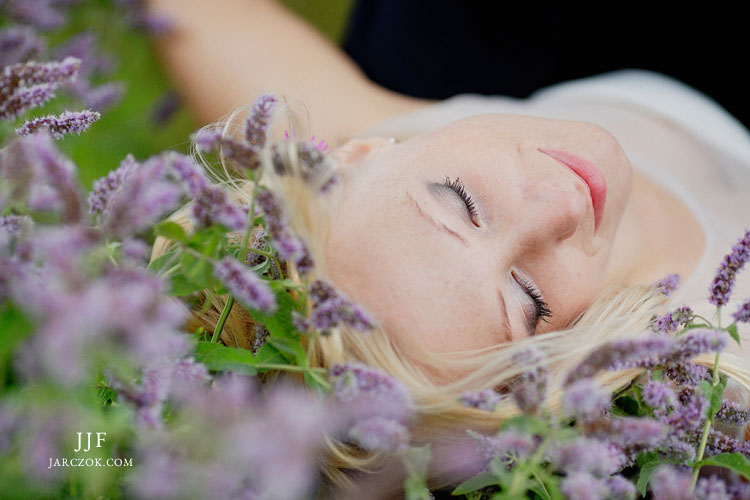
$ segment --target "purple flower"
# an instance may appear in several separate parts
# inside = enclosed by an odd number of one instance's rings
[[[750,323],[750,299],[745,301],[742,305],[739,306],[737,310],[733,315],[734,321],[737,322]]]
[[[569,385],[583,378],[590,377],[603,370],[620,370],[628,368],[653,368],[661,364],[665,356],[671,354],[675,348],[675,341],[670,337],[660,336],[658,337],[645,337],[637,339],[616,341],[608,343],[598,348],[591,353],[573,370],[567,376],[565,384]]]
[[[96,121],[102,116],[96,111],[85,110],[83,111],[66,111],[58,115],[49,115],[32,119],[27,121],[19,128],[15,130],[16,134],[23,136],[31,134],[40,129],[44,129],[48,130],[51,136],[56,139],[62,139],[65,135],[74,133],[78,135],[85,131]]]
[[[621,465],[621,459],[606,442],[583,437],[579,437],[568,441],[558,443],[549,448],[547,452],[549,460],[560,469],[569,473],[576,471],[588,472],[598,477],[608,476],[618,471]]]
[[[193,204],[191,213],[195,221],[198,228],[208,227],[215,224],[219,223],[234,231],[239,231],[245,228],[247,217],[246,213],[238,206],[231,203],[228,199],[226,192],[221,188],[217,186],[210,186],[206,185],[199,193]]]
[[[3,7],[9,16],[22,23],[31,25],[41,30],[50,31],[59,28],[66,21],[66,17],[52,0],[17,0],[4,3]]]
[[[611,402],[611,397],[610,393],[602,388],[594,379],[586,378],[569,385],[563,397],[562,408],[565,415],[572,416],[584,422],[588,422],[601,417],[606,410],[609,409]]]
[[[408,448],[409,440],[409,433],[407,428],[402,424],[396,420],[388,418],[378,417],[372,417],[358,422],[349,430],[347,436],[355,442],[360,447],[366,450],[375,451],[382,451],[388,453],[396,453],[401,452]]]
[[[160,156],[151,158],[128,174],[120,187],[113,192],[107,204],[107,210],[102,225],[105,232],[121,238],[134,234],[149,227],[157,221],[163,219],[167,213],[177,207],[182,197],[182,190],[166,178],[169,154],[165,154]]]
[[[716,418],[722,421],[736,425],[744,425],[750,422],[750,408],[744,408],[735,402],[726,400],[723,400],[720,410],[716,413]]]
[[[8,120],[19,116],[27,110],[40,105],[53,97],[55,89],[61,84],[75,79],[80,65],[81,60],[71,57],[59,62],[51,62],[45,63],[33,62],[21,63],[5,67],[0,75],[0,120]]]
[[[257,274],[244,266],[238,261],[230,257],[226,257],[214,266],[214,274],[226,287],[229,292],[243,305],[248,308],[264,312],[266,314],[272,314],[277,308],[275,295],[266,282],[261,279]]]
[[[89,213],[94,214],[108,212],[107,207],[114,192],[122,185],[125,180],[139,165],[135,160],[133,156],[128,154],[117,169],[110,171],[108,175],[99,179],[94,182],[92,190],[88,197]]]
[[[153,107],[151,117],[151,122],[158,126],[163,126],[170,120],[179,109],[182,104],[182,100],[179,93],[171,89],[163,93],[157,100]]]
[[[670,388],[668,384],[662,382],[650,380],[644,386],[642,394],[644,402],[653,408],[657,416],[665,415],[672,409],[676,407],[677,403],[677,396],[674,391]]]
[[[665,296],[671,296],[673,292],[677,289],[680,283],[681,279],[679,274],[670,274],[665,277],[654,284],[654,286],[660,288],[662,292]]]
[[[727,486],[724,481],[715,476],[712,476],[707,478],[700,478],[697,483],[695,489],[695,497],[699,500],[730,500],[727,490]]]
[[[667,334],[675,332],[679,329],[679,327],[687,325],[693,319],[693,310],[688,306],[683,306],[662,316],[653,318],[649,326],[654,332],[659,333]]]
[[[539,409],[545,399],[549,372],[547,368],[543,366],[538,366],[521,374],[513,383],[511,389],[514,400],[521,411],[528,414],[535,414]],[[529,348],[517,353],[513,357],[513,361],[520,366],[526,366],[538,363],[543,359],[542,352],[535,348]]]
[[[37,85],[30,88],[25,88],[19,89],[5,99],[0,94],[0,120],[9,120],[19,116],[29,109],[40,106],[52,98],[55,94],[53,88],[47,85]]]
[[[289,226],[283,213],[281,206],[272,192],[268,190],[262,190],[256,194],[256,203],[265,216],[268,234],[272,244],[279,254],[282,259],[295,261],[304,255],[304,245]]]
[[[199,149],[204,152],[208,152],[213,149],[222,136],[222,132],[220,130],[205,128],[195,133],[192,138]]]
[[[494,411],[496,407],[501,401],[503,396],[494,390],[490,389],[486,389],[478,392],[468,391],[461,396],[460,401],[464,406],[477,408],[488,411]]]
[[[564,495],[567,500],[601,500],[605,498],[609,491],[605,481],[597,478],[586,472],[576,471],[566,476],[560,483],[560,490]]]
[[[245,125],[245,137],[250,150],[253,154],[258,155],[265,146],[268,127],[271,120],[273,111],[277,101],[273,94],[266,93],[257,98],[249,115]]]
[[[636,497],[636,489],[632,482],[620,475],[615,475],[606,479],[606,484],[609,490],[608,498],[615,500],[634,500]]]
[[[88,88],[80,98],[85,106],[99,112],[103,112],[117,105],[122,99],[126,90],[125,84],[118,82],[112,82]]]
[[[665,375],[676,383],[677,385],[693,387],[700,385],[700,382],[704,380],[710,381],[712,376],[707,367],[686,361],[678,364],[674,364],[666,367],[665,371]]]
[[[510,458],[520,459],[528,456],[535,450],[537,445],[533,436],[513,430],[506,430],[492,436],[486,436],[467,429],[467,433],[476,441],[479,448],[487,462],[491,461],[493,458],[498,457],[506,461]]]
[[[331,285],[321,280],[316,280],[310,285],[309,295],[312,300],[312,311],[308,319],[311,325],[325,334],[340,324],[345,324],[357,330],[365,332],[369,331],[375,327],[375,323],[368,313],[363,310],[360,306],[354,303]]]
[[[620,418],[600,419],[591,426],[590,432],[591,436],[606,440],[610,443],[621,448],[628,448],[637,447],[649,449],[659,445],[665,438],[669,428],[660,422],[647,418],[624,417]]]
[[[672,466],[668,465],[664,465],[658,469],[651,479],[650,486],[653,493],[654,500],[684,500],[692,498],[691,476],[689,472],[683,472]]]
[[[669,357],[667,362],[677,363],[685,360],[689,360],[700,354],[707,352],[717,352],[723,350],[727,344],[727,334],[721,330],[695,329],[680,337],[679,337],[675,351]]]
[[[11,26],[0,31],[0,67],[3,67],[22,62],[35,58],[45,50],[46,45],[43,39],[39,38],[31,27],[25,26]]]
[[[25,202],[32,210],[45,211],[54,211],[60,214],[63,223],[76,223],[83,217],[83,199],[78,184],[76,166],[58,151],[47,134],[40,132],[14,141],[0,153],[0,174],[9,181],[10,199],[21,203]]]
[[[718,307],[724,306],[728,303],[735,281],[736,275],[750,258],[750,230],[746,230],[744,235],[733,247],[731,252],[725,256],[717,271],[709,290],[709,301]]]

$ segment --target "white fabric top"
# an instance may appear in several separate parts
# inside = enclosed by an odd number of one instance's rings
[[[381,122],[358,135],[376,135],[406,138],[469,116],[491,113],[518,114],[590,122],[605,128],[618,139],[634,168],[677,196],[694,212],[705,232],[706,246],[698,266],[691,276],[682,276],[682,285],[673,298],[675,305],[689,304],[696,311],[711,318],[715,309],[707,300],[708,288],[715,272],[723,257],[750,226],[750,131],[708,96],[670,77],[649,71],[629,69],[617,71],[554,85],[540,90],[527,99],[465,94]],[[732,303],[723,308],[722,324],[726,324],[739,302],[750,297],[750,267],[738,277]],[[679,241],[674,246],[679,252]]]
[[[689,305],[698,313],[714,321],[715,307],[707,301],[709,286],[717,268],[725,255],[750,226],[750,133],[743,125],[709,97],[674,79],[654,72],[630,69],[617,71],[554,85],[538,91],[527,99],[464,94],[379,123],[360,134],[364,136],[380,135],[407,138],[469,116],[491,113],[516,114],[590,122],[605,128],[617,138],[635,169],[678,197],[694,212],[704,231],[706,246],[699,263],[691,276],[682,276],[682,284],[672,298],[674,306]],[[722,309],[722,325],[731,322],[730,316],[744,299],[750,298],[750,264],[738,277],[731,302]],[[750,394],[731,382],[724,396],[750,406]],[[746,324],[739,327],[743,340],[742,357],[746,359],[750,342],[750,328]],[[727,351],[739,354],[737,345],[732,341]],[[730,433],[739,438],[743,433],[739,428]],[[675,241],[675,251],[679,251],[679,241]]]

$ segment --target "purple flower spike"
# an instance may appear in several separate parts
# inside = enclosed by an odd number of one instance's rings
[[[609,490],[608,497],[614,500],[635,500],[636,496],[636,489],[632,482],[620,475],[615,475],[606,479],[606,484]]]
[[[273,94],[267,93],[261,95],[255,102],[247,120],[245,127],[245,137],[251,151],[257,155],[265,146],[268,127],[272,117],[273,110],[277,102]]]
[[[382,371],[360,363],[349,362],[344,364],[334,364],[330,370],[330,377],[335,397],[342,401],[350,401],[362,395],[373,395],[383,400],[387,400],[403,406],[410,406],[411,398],[408,391],[402,382]]]
[[[0,68],[32,59],[45,50],[46,45],[44,41],[36,35],[35,31],[31,27],[25,26],[12,26],[0,31]]]
[[[644,402],[653,408],[657,417],[666,415],[668,411],[676,407],[677,403],[677,396],[674,391],[670,388],[668,384],[662,382],[650,380],[645,385],[642,393]]]
[[[133,156],[129,154],[121,163],[119,167],[115,170],[110,171],[108,175],[99,179],[94,182],[92,191],[88,197],[89,209],[89,213],[94,214],[107,212],[107,205],[114,192],[122,185],[125,180],[139,165],[135,160]]]
[[[408,448],[409,440],[409,433],[407,428],[396,420],[382,417],[374,417],[357,422],[348,432],[348,437],[363,449],[373,451],[382,451],[388,453],[396,453],[401,452]]]
[[[66,17],[51,0],[23,0],[19,1],[4,2],[3,8],[7,10],[9,16],[22,23],[31,25],[43,31],[49,31],[57,29],[66,21]]]
[[[599,479],[588,473],[578,471],[567,475],[560,483],[560,491],[564,494],[566,499],[575,500],[603,500],[609,492],[609,490],[604,480]]]
[[[20,89],[6,99],[0,100],[0,120],[9,120],[19,116],[29,109],[40,106],[55,96],[54,90],[51,86],[45,85],[38,85],[27,89]]]
[[[733,315],[735,322],[750,323],[750,298],[741,305]]]
[[[344,324],[360,331],[367,332],[375,328],[375,321],[360,306],[352,302],[345,296],[331,285],[321,280],[315,280],[310,286],[310,296],[313,302],[313,308],[309,318],[311,325],[325,334],[340,324]]]
[[[693,319],[693,310],[688,306],[683,306],[662,316],[653,318],[649,326],[654,332],[658,333],[669,334],[677,331],[681,327],[686,325]]]
[[[266,282],[238,261],[230,257],[226,257],[214,267],[214,274],[226,287],[229,291],[240,303],[249,308],[269,314],[273,313],[277,307],[275,296]]]
[[[125,85],[120,82],[113,82],[86,89],[84,94],[80,97],[84,105],[87,107],[100,112],[103,112],[117,105],[122,99],[125,93],[126,89]]]
[[[512,385],[511,390],[514,399],[520,410],[527,414],[535,414],[539,409],[545,400],[549,371],[545,366],[540,366],[522,373]],[[513,361],[520,366],[527,366],[534,363],[537,363],[543,359],[542,352],[535,348],[529,348],[517,353],[513,357]]]
[[[685,360],[689,360],[700,354],[707,352],[718,352],[723,350],[727,344],[727,337],[726,333],[720,330],[695,329],[680,337],[674,353],[670,357],[669,361],[678,362]]]
[[[565,415],[572,416],[585,422],[591,421],[601,417],[604,412],[610,407],[611,399],[609,392],[605,390],[594,380],[590,378],[586,378],[578,381],[570,385],[567,389],[563,398],[562,408]]]
[[[660,288],[662,292],[665,296],[671,296],[678,287],[681,281],[680,274],[669,274],[664,278],[656,282],[653,286]]]
[[[502,399],[502,395],[494,390],[490,389],[477,392],[469,391],[463,394],[459,401],[465,406],[476,408],[488,411],[494,411],[496,407]]]
[[[725,256],[720,266],[710,287],[709,294],[709,301],[718,307],[724,306],[728,303],[735,281],[737,272],[741,270],[750,257],[750,230],[746,230],[745,234],[733,247],[731,252]]]
[[[552,463],[556,465],[559,469],[567,472],[580,471],[591,473],[599,477],[608,476],[618,471],[621,465],[620,458],[606,442],[583,437],[579,437],[553,446],[548,450],[548,455]]]
[[[522,458],[531,454],[536,448],[536,444],[533,436],[513,430],[509,430],[503,431],[493,436],[487,436],[468,430],[467,432],[472,438],[476,440],[479,448],[488,462],[497,457],[501,458],[505,461],[510,458]]]
[[[62,139],[65,135],[74,133],[78,135],[87,130],[94,122],[98,121],[101,116],[99,112],[88,110],[81,111],[66,111],[57,116],[52,114],[26,121],[21,127],[15,130],[16,134],[23,136],[28,135],[40,129],[46,129],[54,139]]]
[[[711,476],[711,477],[698,479],[695,489],[695,497],[699,500],[730,500],[731,497],[729,496],[726,483],[721,479],[715,476]]]
[[[737,403],[732,401],[724,400],[720,409],[716,415],[716,418],[722,421],[736,425],[745,425],[750,422],[750,408],[744,408]]]
[[[691,483],[691,475],[687,472],[683,472],[669,465],[666,465],[659,468],[654,475],[650,485],[655,500],[683,500],[693,498]]]
[[[201,129],[193,135],[193,140],[201,151],[206,152],[212,151],[222,137],[222,133],[220,130],[210,129]]]

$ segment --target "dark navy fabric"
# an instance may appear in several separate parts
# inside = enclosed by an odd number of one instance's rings
[[[624,68],[638,68],[659,72],[680,80],[713,98],[748,127],[750,123],[750,72],[748,67],[750,43],[741,24],[744,17],[734,10],[701,10],[682,4],[673,10],[646,10],[631,3],[601,3],[593,10],[567,2],[552,7],[536,2],[516,2],[465,0],[355,0],[343,46],[345,50],[372,80],[390,89],[412,96],[441,99],[462,93],[497,94],[524,98],[540,88],[560,82]]]

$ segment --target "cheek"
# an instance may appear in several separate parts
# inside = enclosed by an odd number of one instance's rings
[[[392,218],[380,216],[365,225],[355,222],[364,214],[351,212],[347,217],[347,222],[337,225],[332,232],[327,252],[327,262],[332,281],[346,293],[376,316],[389,333],[425,345],[436,352],[485,347],[491,343],[492,334],[487,327],[490,319],[486,317],[488,308],[480,300],[480,276],[473,275],[472,267],[467,265],[467,257],[460,258],[460,250],[433,229],[403,214],[398,224],[389,224]]]

